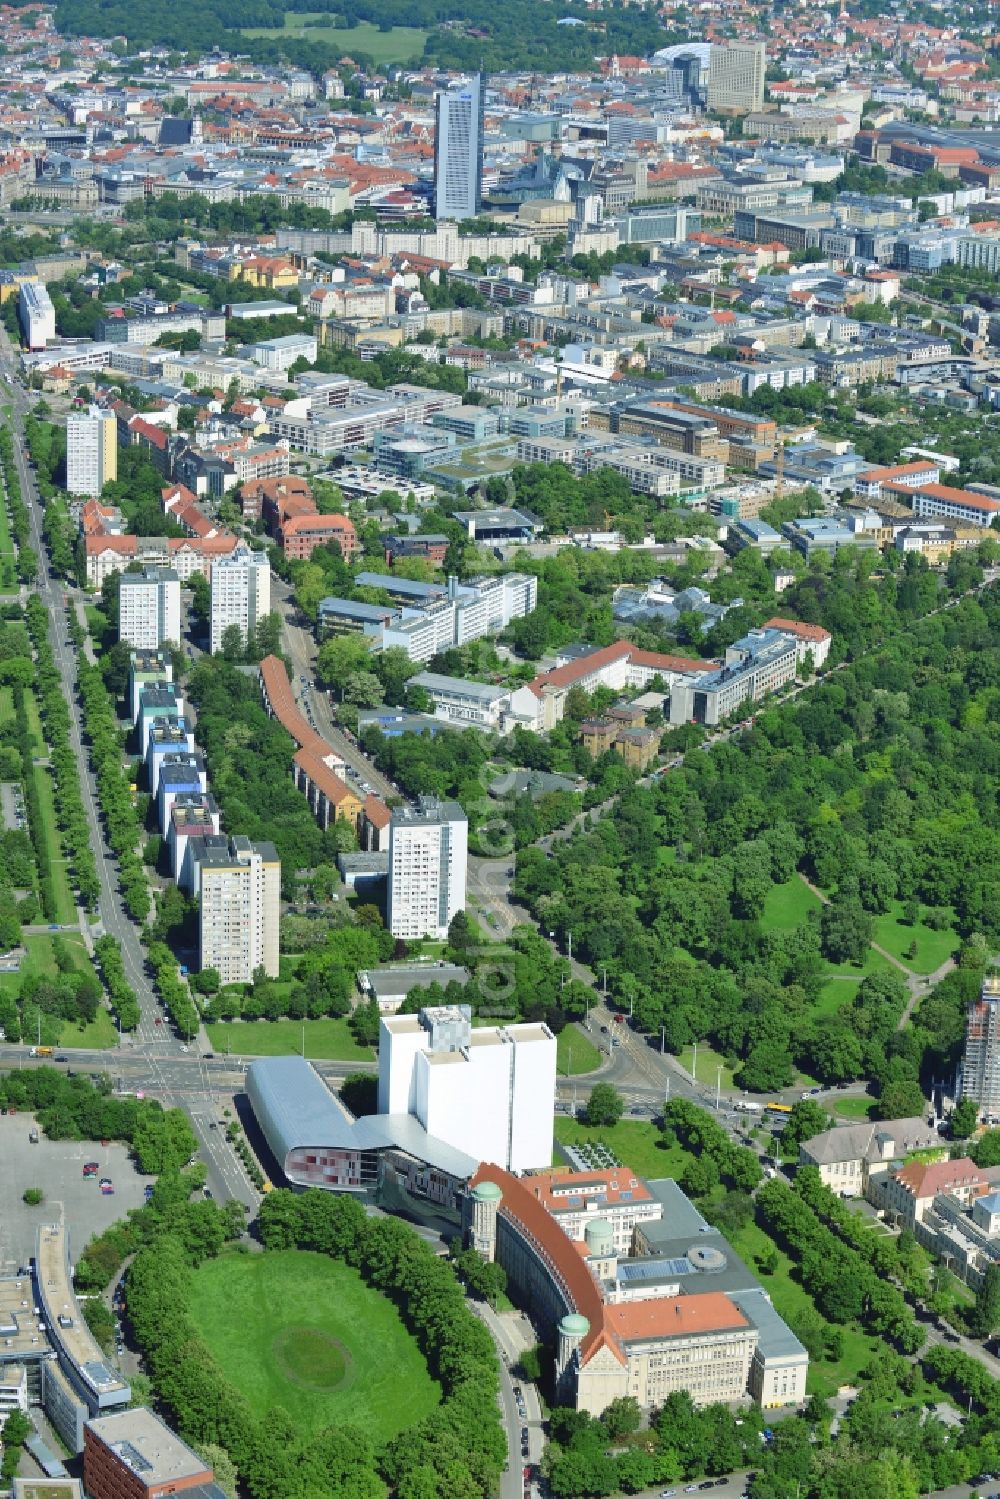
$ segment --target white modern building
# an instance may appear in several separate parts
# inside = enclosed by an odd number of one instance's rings
[[[237,626],[245,643],[260,622],[270,611],[270,564],[265,552],[252,552],[246,545],[239,545],[229,557],[220,557],[212,563],[211,582],[210,647],[213,654],[221,651],[224,632],[231,626]]]
[[[200,965],[217,970],[222,984],[250,983],[256,970],[262,968],[269,977],[279,977],[279,916],[281,864],[274,846],[268,842],[254,843],[242,835],[228,839],[223,835],[190,840],[188,855],[198,867],[197,887],[200,892]]]
[[[114,413],[91,405],[87,411],[69,415],[67,419],[67,453],[66,457],[67,489],[69,493],[90,497],[98,497],[107,483],[117,478],[117,425]]]
[[[394,808],[389,829],[388,924],[393,936],[405,940],[446,937],[451,920],[466,904],[468,825],[466,815],[459,803],[421,796],[416,806]]]
[[[316,362],[318,347],[315,336],[304,334],[293,334],[260,341],[250,346],[250,353],[255,363],[271,371],[285,371],[301,358],[312,364]]]
[[[485,683],[429,672],[421,672],[409,679],[408,687],[425,690],[431,700],[435,716],[462,726],[474,726],[485,731],[498,731],[502,728],[505,712],[510,706],[511,690]]]
[[[43,350],[47,343],[55,340],[56,333],[54,308],[45,286],[39,283],[23,282],[20,287],[18,299],[18,317],[24,342],[29,350]]]
[[[556,1039],[545,1024],[533,1023],[473,1029],[470,1006],[427,1007],[416,1015],[395,1015],[381,1020],[379,1044],[379,1114],[413,1116],[428,1134],[467,1153],[474,1158],[515,1172],[549,1166],[551,1159],[556,1075]]]
[[[384,624],[378,639],[379,649],[402,648],[413,661],[428,661],[439,652],[488,635],[498,634],[515,619],[532,613],[537,605],[537,578],[532,575],[513,573],[460,583],[453,577],[449,579],[447,593],[418,606],[404,606],[394,618]]]
[[[176,571],[164,568],[145,568],[140,572],[125,572],[120,575],[119,610],[119,639],[138,649],[156,651],[168,643],[179,644],[181,631],[180,616],[180,584]]]

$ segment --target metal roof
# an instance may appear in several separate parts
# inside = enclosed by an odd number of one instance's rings
[[[249,1065],[246,1090],[272,1150],[282,1165],[291,1151],[310,1147],[372,1151],[397,1148],[457,1178],[466,1179],[475,1171],[478,1161],[431,1135],[410,1115],[376,1115],[355,1119],[330,1090],[313,1067],[300,1056],[260,1058]]]

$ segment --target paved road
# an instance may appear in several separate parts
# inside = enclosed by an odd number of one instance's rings
[[[131,1044],[145,1056],[150,1089],[168,1108],[177,1104],[186,1108],[208,1166],[211,1189],[220,1197],[235,1195],[253,1208],[259,1199],[234,1152],[208,1126],[214,1095],[203,1077],[201,1099],[176,1097],[172,1090],[178,1079],[170,1064],[185,1055],[180,1041],[170,1030],[151,985],[137,929],[123,908],[115,861],[105,840],[96,784],[82,742],[80,706],[77,695],[75,653],[67,632],[66,606],[72,607],[76,590],[52,576],[41,532],[42,509],[32,471],[25,457],[23,421],[30,407],[29,397],[17,380],[14,354],[6,331],[0,328],[0,375],[9,384],[12,400],[12,432],[15,461],[30,520],[32,543],[40,562],[35,590],[49,613],[50,638],[65,697],[71,709],[69,738],[79,769],[83,799],[100,882],[97,919],[89,929],[91,937],[107,933],[119,941],[125,973],[139,1003],[141,1019]],[[105,1066],[109,1054],[100,1053]]]
[[[312,631],[300,625],[292,589],[282,580],[272,576],[272,607],[281,615],[283,643],[294,675],[294,692],[302,707],[308,704],[312,711],[317,730],[355,773],[354,780],[368,783],[383,799],[390,798],[400,799],[400,794],[392,784],[342,731],[334,719],[327,694],[315,687],[315,663],[317,647]]]
[[[487,1305],[470,1302],[470,1307],[484,1322],[492,1336],[500,1359],[500,1397],[504,1423],[508,1438],[508,1463],[501,1480],[501,1499],[522,1499],[525,1492],[523,1471],[526,1466],[535,1466],[541,1459],[545,1443],[543,1424],[544,1415],[536,1388],[530,1383],[517,1381],[511,1371],[521,1353],[536,1342],[536,1335],[525,1318],[519,1313],[496,1313]],[[520,1389],[524,1403],[524,1417],[520,1415],[514,1389]],[[525,1429],[528,1435],[528,1454],[523,1453],[521,1435]]]

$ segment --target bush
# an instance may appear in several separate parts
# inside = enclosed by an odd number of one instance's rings
[[[32,1207],[41,1205],[44,1201],[44,1192],[40,1187],[34,1186],[26,1189],[22,1195],[22,1199],[25,1204]]]

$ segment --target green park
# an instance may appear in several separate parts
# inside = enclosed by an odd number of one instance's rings
[[[441,1392],[430,1376],[419,1348],[392,1302],[368,1287],[354,1268],[320,1254],[287,1249],[262,1255],[225,1255],[203,1264],[194,1275],[191,1315],[226,1377],[262,1419],[273,1407],[282,1406],[302,1434],[333,1424],[352,1422],[383,1440],[416,1423],[437,1405]]]
[[[283,28],[243,28],[243,35],[250,39],[292,39],[320,42],[339,48],[344,56],[356,57],[360,54],[371,58],[377,63],[400,63],[416,60],[422,55],[428,31],[413,27],[393,27],[385,29],[370,22],[363,22],[351,27],[339,27],[333,24],[335,18],[329,12],[285,12]]]

